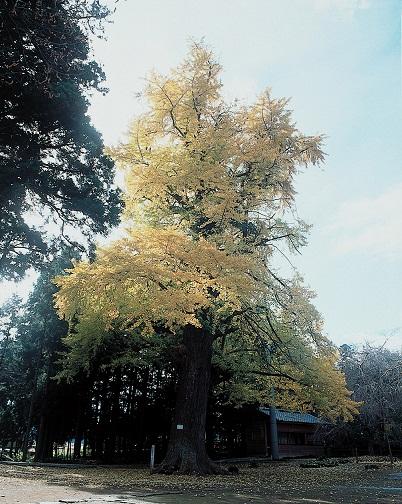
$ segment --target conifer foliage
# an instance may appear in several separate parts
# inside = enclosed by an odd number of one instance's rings
[[[72,241],[72,228],[78,228],[87,238],[93,233],[105,233],[110,226],[117,223],[121,205],[118,191],[113,188],[114,168],[112,159],[103,153],[102,137],[91,124],[88,114],[88,93],[95,91],[105,92],[102,86],[104,75],[99,65],[90,58],[89,32],[98,33],[110,11],[98,0],[3,0],[0,7],[0,210],[2,218],[0,225],[0,277],[20,278],[29,266],[38,265],[52,248],[52,238],[61,238],[65,242]],[[57,224],[40,229],[39,224],[52,223]]]

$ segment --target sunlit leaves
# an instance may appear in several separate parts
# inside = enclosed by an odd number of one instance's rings
[[[306,243],[307,225],[294,215],[294,179],[299,170],[310,164],[317,165],[323,160],[322,136],[305,136],[295,128],[286,99],[275,99],[268,89],[250,107],[225,103],[221,94],[220,66],[205,47],[194,44],[186,61],[167,76],[151,73],[144,93],[150,109],[132,123],[126,141],[109,151],[125,174],[125,237],[98,251],[94,263],[78,263],[68,276],[58,278],[57,308],[71,323],[68,360],[80,362],[89,358],[115,328],[149,340],[162,332],[174,338],[188,325],[201,327],[213,334],[216,341],[214,363],[223,375],[217,390],[231,402],[251,401],[269,402],[271,386],[276,389],[276,402],[282,406],[319,410],[331,417],[339,414],[348,417],[355,411],[341,375],[335,368],[337,353],[322,332],[322,320],[311,303],[312,293],[302,285],[301,279],[285,280],[271,267],[272,254],[279,248],[297,250]]]

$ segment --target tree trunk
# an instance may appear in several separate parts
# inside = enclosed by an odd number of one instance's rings
[[[35,383],[34,388],[32,392],[26,426],[22,447],[22,461],[26,461],[28,457],[28,453],[31,433],[33,420],[34,408],[36,396],[36,388],[37,380],[35,377]]]
[[[73,457],[74,459],[78,459],[82,456],[81,455],[82,434],[78,427],[77,429],[76,427],[74,441],[73,453]]]
[[[38,386],[39,376],[41,369],[42,352],[43,348],[46,331],[45,328],[39,340],[39,346],[35,366],[35,372],[34,376],[28,416],[27,420],[25,433],[23,441],[22,450],[22,461],[26,461],[28,456],[28,452],[33,420],[36,397]]]
[[[86,393],[85,392],[81,393],[78,393],[77,400],[77,414],[75,423],[74,436],[73,458],[78,460],[81,456],[81,448],[83,436],[84,412],[85,407],[85,403],[87,399]]]
[[[48,419],[46,414],[42,413],[40,418],[40,422],[39,427],[35,452],[34,461],[37,462],[44,462],[46,459],[48,439]]]
[[[166,455],[161,464],[155,468],[155,472],[164,473],[169,473],[177,472],[181,474],[214,474],[226,472],[223,468],[212,462],[207,456],[205,444],[205,430],[208,395],[210,379],[213,337],[203,330],[192,326],[187,326],[184,330],[180,359],[175,410],[172,423],[169,442]]]
[[[52,354],[48,361],[46,375],[46,380],[42,397],[43,397],[41,408],[40,420],[37,439],[36,444],[34,460],[36,462],[43,462],[48,454],[48,446],[49,414],[48,404],[49,400],[50,378],[51,366],[54,358],[54,354]]]
[[[87,456],[87,452],[88,442],[87,433],[85,432],[84,431],[83,446],[83,457],[85,460]]]

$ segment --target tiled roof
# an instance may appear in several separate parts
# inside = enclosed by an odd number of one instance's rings
[[[292,412],[276,409],[276,415],[277,421],[285,422],[300,423],[315,424],[319,424],[326,423],[319,418],[311,414],[307,413]],[[269,408],[261,407],[260,406],[259,411],[268,416],[270,416],[270,412]]]

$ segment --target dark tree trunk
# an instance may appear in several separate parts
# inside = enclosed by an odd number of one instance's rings
[[[45,462],[48,451],[47,449],[48,441],[48,419],[46,414],[42,414],[40,418],[40,422],[35,453],[34,460],[36,462]]]
[[[22,449],[22,461],[26,461],[28,456],[28,452],[31,432],[33,424],[34,410],[38,386],[39,376],[41,370],[42,356],[42,352],[45,338],[46,330],[44,330],[39,340],[39,345],[38,352],[36,357],[35,370],[34,378],[33,379],[32,390],[28,415],[26,425],[25,436],[24,434]]]
[[[36,462],[41,462],[45,461],[49,451],[48,447],[49,429],[49,412],[48,408],[50,384],[49,379],[51,368],[51,364],[53,361],[54,355],[52,355],[48,362],[47,366],[45,388],[44,386],[43,397],[41,408],[40,420],[37,439],[34,460]]]
[[[22,461],[26,461],[28,457],[28,453],[31,433],[33,421],[34,410],[36,395],[36,384],[37,380],[35,377],[35,385],[31,396],[29,410],[27,419],[25,432],[23,440],[22,449]]]
[[[75,424],[74,435],[73,458],[77,459],[81,458],[81,448],[83,437],[83,412],[84,406],[82,399],[78,405],[78,408],[76,420]]]
[[[82,456],[81,455],[82,433],[80,429],[76,426],[74,441],[73,453],[73,457],[74,459],[78,459]]]
[[[117,431],[119,426],[120,414],[120,397],[122,384],[121,369],[117,368],[114,373],[113,377],[109,380],[110,384],[110,408],[107,414],[107,418],[105,419],[107,432],[105,443],[104,460],[108,463],[114,463],[116,452],[116,447]]]
[[[87,453],[88,441],[87,435],[88,434],[84,433],[83,446],[83,458],[85,459],[87,457]]]
[[[83,384],[79,387],[84,390],[79,390],[77,394],[77,405],[76,409],[77,413],[75,424],[74,433],[74,437],[73,458],[78,460],[81,456],[81,448],[83,437],[85,409],[87,398],[87,392]]]
[[[154,471],[158,472],[167,473],[177,472],[183,474],[213,474],[225,472],[222,468],[210,460],[206,452],[205,439],[206,416],[211,367],[213,336],[203,330],[188,325],[184,330],[183,341],[183,346],[181,350],[175,410],[173,418],[167,452],[163,461]]]
[[[137,386],[137,390],[140,394],[137,400],[136,409],[135,436],[137,446],[140,452],[145,446],[147,442],[145,429],[146,425],[146,412],[148,401],[148,392],[150,372],[150,368],[148,366],[141,374],[141,379]]]

